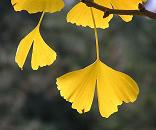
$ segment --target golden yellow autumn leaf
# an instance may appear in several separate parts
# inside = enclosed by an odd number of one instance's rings
[[[91,107],[93,100],[95,89],[96,83],[97,85],[97,90],[99,109],[102,116],[107,118],[113,113],[118,111],[118,105],[120,105],[124,102],[126,103],[133,102],[135,101],[138,95],[139,91],[138,87],[136,83],[132,78],[125,74],[114,70],[101,62],[102,61],[98,60],[96,62],[89,66],[83,69],[66,74],[57,79],[57,84],[61,94],[66,100],[72,103],[72,108],[76,109],[79,113],[88,112],[91,108]]]
[[[107,2],[111,4],[111,8],[123,10],[138,10],[138,7],[139,3],[143,3],[143,0],[106,0]],[[121,18],[126,22],[127,22],[131,21],[133,16],[125,15],[120,15]],[[105,6],[109,8],[110,8],[110,6],[104,5]]]
[[[69,12],[67,16],[67,22],[69,22],[73,24],[80,25],[85,27],[88,26],[92,28],[94,27],[92,21],[90,10],[90,7],[87,7],[84,3],[80,2],[72,8]],[[94,2],[100,5],[104,6],[108,8],[120,9],[125,10],[138,10],[138,4],[143,2],[143,0],[94,0]],[[105,18],[103,18],[104,14],[103,12],[93,8],[94,18],[95,16],[96,22],[96,27],[104,29],[109,27],[109,23],[113,16],[114,15],[111,15]],[[121,18],[126,22],[127,22],[131,21],[133,16],[127,15],[120,15]]]
[[[45,43],[40,34],[39,30],[40,22],[35,29],[31,32],[23,39],[21,41],[18,47],[16,54],[15,60],[17,64],[18,64],[21,69],[23,69],[24,64],[26,60],[26,58],[28,54],[31,47],[32,45],[33,47],[32,56],[31,65],[33,70],[37,70],[40,67],[47,66],[45,65],[50,65],[55,61],[56,57],[56,53]]]
[[[93,11],[93,8],[89,8],[94,29],[95,33],[96,45],[96,53],[97,57],[96,62],[80,70],[68,73],[58,78],[56,83],[60,92],[61,96],[68,101],[72,103],[72,108],[77,110],[80,113],[88,112],[91,108],[92,103],[93,101],[95,90],[97,87],[97,92],[99,108],[100,114],[104,117],[108,118],[113,113],[118,111],[118,106],[122,104],[124,102],[126,103],[133,102],[136,100],[139,93],[139,89],[137,83],[129,76],[121,72],[115,70],[100,61],[99,50],[98,35],[96,27],[96,23],[98,22]]]
[[[11,0],[11,2],[14,7],[15,11],[20,11],[25,10],[29,12],[30,13],[44,12],[48,12],[52,13],[58,11],[60,11],[64,6],[64,1],[62,0]]]
[[[67,15],[67,22],[69,22],[73,24],[75,24],[79,26],[80,25],[85,27],[88,26],[92,28],[94,28],[94,27],[91,14],[90,9],[90,7],[87,7],[84,3],[80,2],[72,8]],[[111,15],[108,17],[104,19],[104,17],[103,19],[104,14],[103,12],[93,8],[93,12],[96,20],[96,26],[97,28],[101,28],[104,29],[109,27],[109,22],[112,18],[112,15]],[[103,4],[108,4],[104,1],[106,0],[94,0],[97,2]]]

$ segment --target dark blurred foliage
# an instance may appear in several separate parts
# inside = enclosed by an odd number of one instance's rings
[[[119,17],[115,17],[110,24],[110,28],[105,30],[99,30],[101,57],[103,61],[112,67],[128,74],[134,78],[138,83],[140,87],[140,94],[137,101],[132,104],[127,104],[120,107],[119,112],[114,114],[108,119],[102,118],[98,112],[97,101],[96,97],[91,110],[91,111],[85,114],[81,115],[71,108],[71,104],[67,102],[60,96],[55,83],[56,78],[68,72],[82,68],[92,63],[95,59],[95,42],[93,29],[77,27],[69,23],[66,23],[66,14],[73,5],[67,6],[62,12],[53,14],[46,14],[41,27],[42,36],[49,45],[55,49],[58,55],[58,59],[52,66],[41,68],[37,71],[33,71],[30,66],[30,55],[29,57],[23,71],[20,70],[14,60],[16,50],[20,40],[30,32],[36,25],[40,17],[40,13],[31,15],[24,11],[22,12],[14,12],[9,0],[1,0],[0,3],[0,130],[103,130],[156,130],[156,59],[156,21],[144,18],[135,17],[133,21],[129,23],[123,22]]]

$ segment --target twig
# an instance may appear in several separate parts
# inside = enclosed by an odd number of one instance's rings
[[[85,3],[88,7],[92,7],[102,11],[104,12],[104,18],[108,17],[110,14],[126,15],[142,16],[148,17],[152,19],[156,19],[156,13],[146,10],[146,9],[143,4],[140,3],[138,6],[138,10],[125,10],[113,9],[105,7],[96,3],[92,0],[81,0],[81,2]]]

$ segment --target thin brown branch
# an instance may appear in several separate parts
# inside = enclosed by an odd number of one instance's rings
[[[148,17],[152,19],[156,19],[156,13],[146,10],[143,4],[140,3],[138,6],[138,10],[125,10],[113,9],[102,6],[96,3],[92,0],[81,0],[81,2],[85,3],[88,7],[92,7],[102,11],[104,12],[104,17],[107,17],[111,14],[126,15],[142,16]]]

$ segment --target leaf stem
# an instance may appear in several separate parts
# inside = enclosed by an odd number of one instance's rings
[[[92,7],[90,7],[91,12],[92,16],[93,23],[94,27],[95,36],[96,42],[96,48],[97,60],[101,59],[100,58],[99,53],[99,45],[98,32],[97,31],[95,19]]]
[[[40,18],[39,22],[37,26],[40,27],[42,21],[44,16],[45,12],[42,12],[42,14]]]

